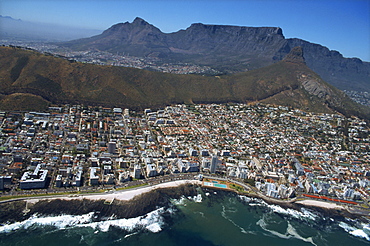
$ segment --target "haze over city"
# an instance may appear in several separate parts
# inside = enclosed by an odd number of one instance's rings
[[[282,27],[285,38],[299,38],[326,46],[330,49],[339,51],[345,57],[357,57],[365,61],[370,61],[370,0],[354,0],[296,1],[287,0],[271,1],[226,1],[222,0],[216,1],[118,1],[111,0],[105,1],[89,1],[85,0],[71,1],[2,0],[0,4],[0,14],[25,21],[54,24],[84,28],[104,30],[117,23],[132,21],[136,17],[140,17],[157,27],[163,32],[169,33],[188,28],[193,23],[247,26],[271,26]]]

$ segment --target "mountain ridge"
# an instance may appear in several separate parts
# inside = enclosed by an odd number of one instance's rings
[[[364,91],[370,92],[370,62],[364,62],[357,58],[345,58],[337,51],[330,50],[324,46],[295,38],[286,39],[283,34],[283,30],[279,27],[253,27],[222,25],[213,25],[198,23],[191,24],[187,29],[165,34],[159,29],[141,18],[137,18],[131,23],[127,22],[116,24],[106,30],[102,34],[88,38],[61,43],[62,46],[77,50],[95,49],[115,53],[122,53],[140,57],[158,57],[167,62],[181,62],[209,66],[225,73],[232,73],[246,71],[267,66],[282,60],[294,47],[299,46],[303,47],[306,64],[326,81],[340,89]]]

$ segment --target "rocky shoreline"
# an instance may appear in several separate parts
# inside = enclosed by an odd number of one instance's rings
[[[287,201],[270,198],[262,195],[256,194],[242,194],[240,195],[244,195],[248,197],[261,199],[267,203],[271,205],[278,205],[284,208],[295,209],[293,210],[301,211],[302,208],[307,208],[311,210],[315,211],[321,214],[326,217],[329,217],[335,219],[342,219],[344,218],[357,219],[363,222],[368,223],[369,223],[370,219],[370,214],[369,216],[365,216],[349,212],[348,210],[344,208],[340,209],[331,208],[327,208],[319,206],[300,204],[293,200],[294,201]]]
[[[36,214],[47,216],[53,216],[65,214],[74,215],[79,215],[94,212],[96,216],[96,220],[113,216],[117,218],[132,218],[144,215],[160,207],[170,206],[170,199],[178,199],[182,197],[197,196],[199,185],[186,183],[175,187],[159,188],[138,195],[131,199],[127,200],[113,200],[108,205],[105,199],[91,199],[87,198],[79,199],[64,199],[60,198],[46,199],[42,199],[36,202],[24,201],[14,201],[0,204],[0,224],[12,223],[25,220]],[[316,211],[324,216],[336,219],[341,219],[345,218],[356,219],[366,223],[370,222],[370,216],[365,216],[349,212],[347,209],[337,209],[314,206],[296,203],[295,201],[288,201],[278,200],[254,193],[245,194],[236,192],[231,190],[221,190],[207,187],[203,187],[203,191],[217,190],[219,196],[230,192],[247,197],[261,199],[271,205],[277,205],[287,209],[287,208],[299,211],[303,208],[307,208]]]
[[[163,188],[159,188],[136,196],[132,199],[126,201],[118,200],[113,200],[111,204],[107,204],[105,199],[95,200],[86,198],[82,199],[44,199],[40,200],[35,203],[24,201],[16,201],[0,204],[0,224],[11,223],[26,220],[36,213],[44,216],[53,216],[65,214],[76,215],[86,214],[91,212],[95,212],[97,220],[114,216],[118,218],[132,218],[144,215],[154,210],[159,207],[169,206],[170,202],[170,199],[178,199],[183,196],[193,196],[197,195],[197,185],[189,184],[185,184],[177,187]]]

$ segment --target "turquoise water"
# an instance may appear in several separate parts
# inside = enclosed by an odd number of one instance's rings
[[[215,187],[222,188],[227,188],[227,185],[223,184],[214,184]]]
[[[370,245],[370,225],[347,219],[336,220],[306,209],[299,211],[288,209],[275,205],[269,205],[262,201],[220,191],[200,191],[199,196],[173,200],[171,206],[164,208],[160,208],[144,216],[130,219],[117,219],[113,216],[100,221],[95,221],[95,213],[76,216],[67,215],[50,217],[40,217],[36,216],[24,222],[0,226],[0,245],[140,245],[295,245]]]
[[[204,185],[212,187],[223,188],[227,188],[229,187],[225,184],[220,184],[220,183],[216,181],[211,181],[213,182],[204,182]]]

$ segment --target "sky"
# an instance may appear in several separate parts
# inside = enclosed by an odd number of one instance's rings
[[[27,21],[57,24],[70,26],[104,30],[117,23],[132,22],[136,17],[140,17],[158,28],[163,32],[168,33],[188,28],[192,23],[249,26],[258,27],[263,26],[282,27],[285,38],[298,38],[325,46],[332,50],[337,50],[345,57],[357,57],[365,61],[370,61],[370,0],[180,0],[68,0],[0,0],[0,15],[6,16]]]

